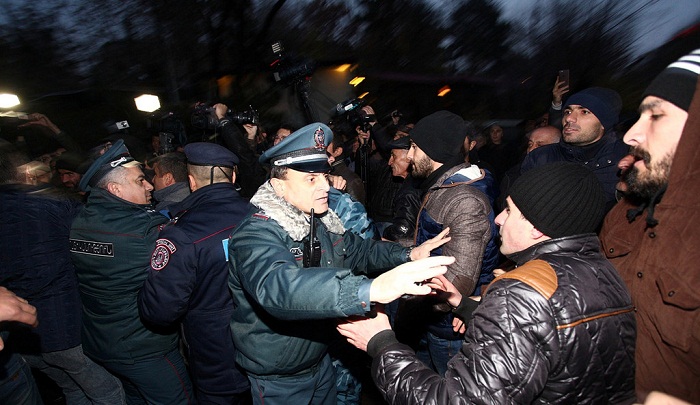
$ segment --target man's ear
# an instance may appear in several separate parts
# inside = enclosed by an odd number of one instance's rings
[[[171,174],[173,173],[165,173],[163,176],[164,184],[165,182],[166,186],[169,186],[175,183],[175,180],[173,175]]]
[[[278,178],[270,178],[270,183],[277,196],[282,197],[284,197],[285,189],[285,182],[282,180]]]
[[[343,147],[342,146],[338,146],[331,154],[333,157],[337,157],[341,155],[342,155],[343,151]]]
[[[236,181],[236,176],[237,174],[235,168],[233,171],[232,169],[232,173],[231,180],[234,185]]]
[[[469,143],[469,151],[473,150],[476,145],[476,141],[472,140]]]
[[[189,186],[190,190],[193,192],[197,189],[197,185],[195,177],[190,174],[188,174]]]
[[[530,236],[534,239],[536,240],[546,236],[546,235],[533,226],[530,232]]]
[[[120,185],[117,183],[113,182],[109,182],[107,185],[107,191],[112,194],[116,196],[121,198],[121,192]]]

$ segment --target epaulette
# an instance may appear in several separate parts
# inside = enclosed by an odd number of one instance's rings
[[[505,279],[513,279],[518,280],[533,288],[544,297],[549,300],[552,296],[558,287],[558,280],[555,271],[549,263],[543,260],[532,260],[515,269],[495,278],[482,292],[482,296],[485,294],[487,289],[497,281]]]
[[[260,211],[252,214],[252,217],[255,218],[267,221],[268,220],[271,218],[263,212],[265,211]]]

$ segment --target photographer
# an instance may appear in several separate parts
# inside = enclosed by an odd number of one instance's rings
[[[388,145],[391,140],[383,126],[376,121],[374,109],[370,106],[365,106],[356,111],[352,111],[349,120],[357,132],[361,145],[357,152],[355,169],[365,183],[366,190],[367,210],[371,218],[380,225],[380,230],[384,228],[380,224],[387,223],[393,218],[392,208],[394,195],[400,187],[402,183],[393,181],[390,167],[388,165],[388,161],[391,150]]]
[[[248,134],[244,134],[241,130],[227,115],[229,109],[225,104],[219,103],[213,106],[215,115],[218,120],[218,130],[225,146],[239,157],[240,162],[238,166],[239,174],[237,177],[237,183],[241,188],[240,194],[246,198],[250,198],[264,182],[267,176],[265,169],[260,165],[254,150],[250,147],[249,139],[253,139],[257,138],[256,132],[253,132],[253,128],[249,130],[245,125],[253,123],[242,124]],[[257,125],[248,125],[250,127],[254,127],[257,132]]]

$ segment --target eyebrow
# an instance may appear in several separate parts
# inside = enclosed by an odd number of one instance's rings
[[[638,111],[640,114],[653,108],[657,107],[662,104],[663,100],[656,100],[648,103],[644,103],[640,105]]]

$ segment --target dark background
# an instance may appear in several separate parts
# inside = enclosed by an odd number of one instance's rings
[[[397,108],[412,122],[438,109],[448,109],[477,122],[536,119],[547,110],[558,69],[570,69],[572,92],[594,85],[614,88],[623,96],[625,117],[634,116],[643,88],[667,64],[700,45],[700,27],[696,24],[678,28],[676,36],[648,52],[637,53],[641,17],[651,24],[667,24],[672,18],[649,19],[648,10],[656,1],[605,1],[585,2],[566,0],[535,2],[517,19],[504,19],[501,4],[490,0],[451,1],[452,13],[445,12],[442,2],[398,0],[310,1],[194,0],[52,1],[50,5],[7,0],[0,8],[0,91],[18,94],[23,103],[14,110],[44,113],[63,130],[88,145],[106,136],[105,123],[128,119],[133,133],[146,139],[145,114],[134,110],[133,97],[146,92],[160,96],[163,112],[174,111],[187,128],[190,140],[200,140],[203,135],[188,125],[194,102],[224,102],[237,112],[252,106],[260,113],[262,125],[270,131],[284,121],[305,124],[293,82],[274,82],[272,72],[312,65],[310,97],[320,119],[325,121],[335,104],[367,92],[365,99],[382,118]],[[12,141],[18,135],[16,120],[0,119],[0,135]],[[323,75],[346,63],[352,65],[342,81],[325,80]],[[280,39],[285,46],[281,68],[269,66],[277,57],[269,46]],[[365,76],[365,81],[355,88],[346,84],[353,76]],[[443,85],[453,90],[442,98],[436,95]]]

